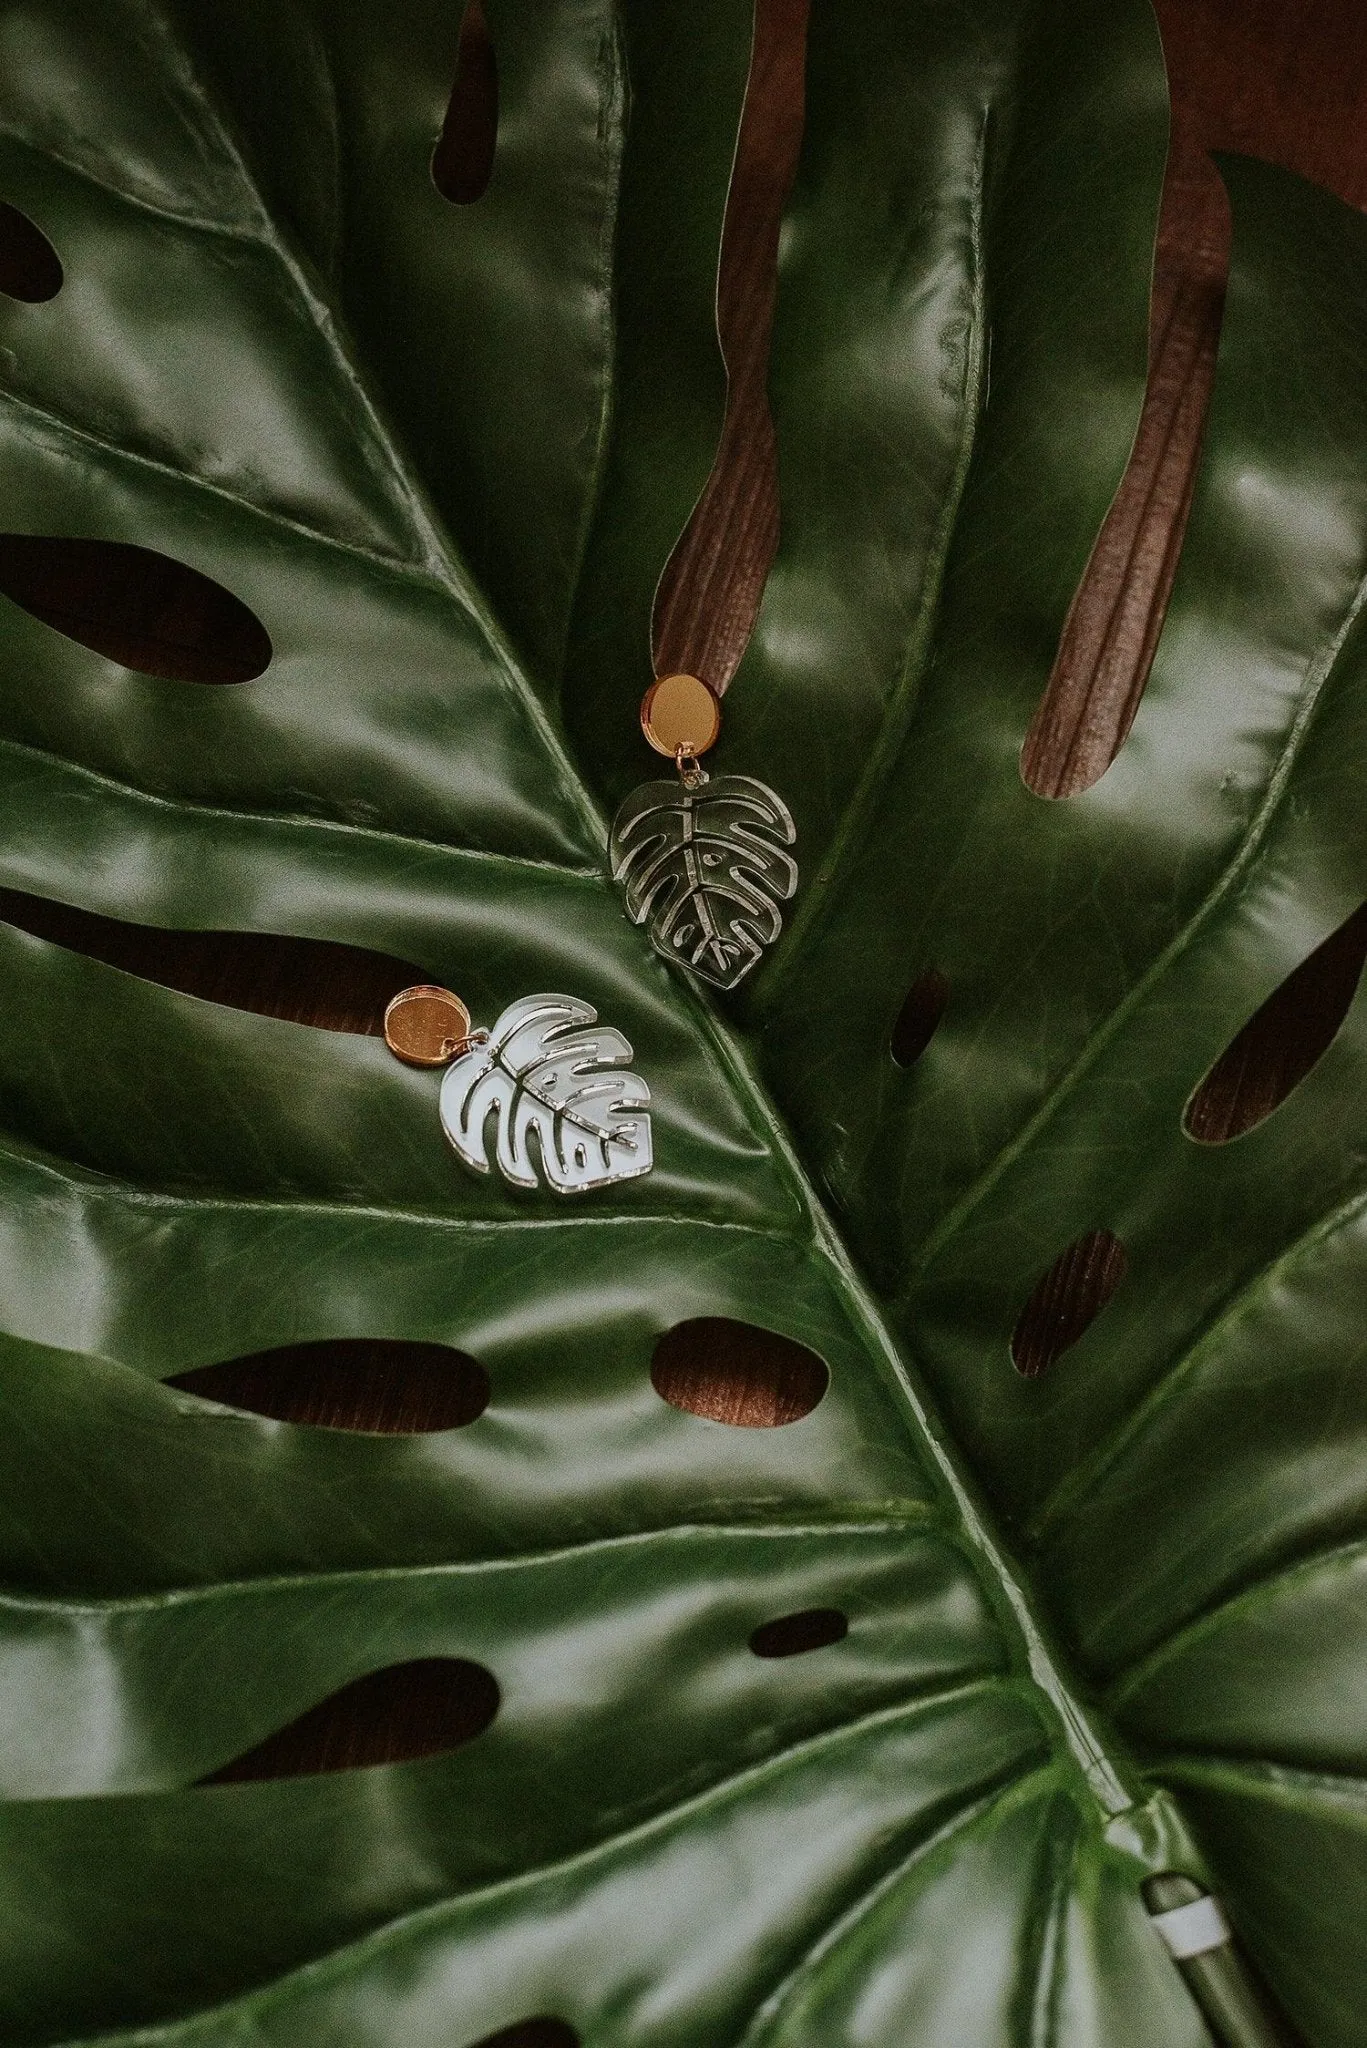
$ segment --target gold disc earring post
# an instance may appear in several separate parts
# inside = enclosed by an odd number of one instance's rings
[[[414,1066],[427,1068],[445,1066],[463,1050],[470,1034],[471,1020],[466,1006],[450,991],[437,985],[418,985],[401,991],[388,1003],[384,1017],[384,1037],[389,1050],[399,1059]]]
[[[659,679],[648,688],[641,703],[640,720],[644,737],[655,751],[677,762],[682,757],[696,760],[712,748],[720,731],[721,709],[719,698],[701,678],[681,673]]]

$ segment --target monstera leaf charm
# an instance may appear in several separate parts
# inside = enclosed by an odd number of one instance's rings
[[[538,1187],[537,1157],[545,1184],[560,1194],[573,1194],[648,1174],[653,1164],[649,1085],[629,1068],[633,1056],[631,1044],[613,1027],[596,1027],[598,1013],[587,1003],[564,994],[540,994],[521,999],[504,1010],[491,1032],[477,1034],[446,1072],[440,1093],[442,1129],[461,1159],[477,1172],[489,1172],[487,1137],[491,1118],[496,1124],[495,1158],[504,1178],[517,1187]]]
[[[786,805],[771,788],[751,776],[727,776],[675,782],[657,781],[638,788],[623,803],[613,825],[610,852],[614,878],[625,885],[627,914],[636,925],[650,921],[651,940],[664,957],[681,960],[718,988],[732,989],[748,974],[782,930],[780,904],[792,898],[798,884],[797,864],[788,850],[797,835]]]

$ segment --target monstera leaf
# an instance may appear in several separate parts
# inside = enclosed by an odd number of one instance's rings
[[[1367,2043],[1367,1731],[1362,1714],[1361,1005],[1300,1090],[1237,1144],[1197,1144],[1182,1126],[1193,1091],[1238,1027],[1367,893],[1356,798],[1367,550],[1367,229],[1282,175],[1236,166],[1237,258],[1205,476],[1155,677],[1126,750],[1087,796],[1047,805],[1024,790],[1016,758],[1138,418],[1166,103],[1143,0],[817,0],[803,158],[785,229],[773,374],[785,540],[728,706],[718,773],[763,776],[795,818],[805,877],[786,930],[730,1019],[628,921],[608,871],[605,814],[642,775],[635,724],[658,576],[712,462],[724,395],[713,321],[718,251],[752,27],[741,0],[488,0],[501,100],[497,158],[483,198],[453,206],[429,171],[457,66],[460,21],[445,1],[16,2],[0,16],[0,199],[24,224],[0,321],[0,461],[7,484],[0,877],[7,889],[129,924],[345,942],[414,963],[512,1042],[532,990],[565,988],[564,1028],[598,1017],[615,1102],[626,1048],[650,1096],[651,1168],[562,1200],[462,1166],[442,1136],[439,1078],[398,1065],[381,1044],[185,996],[6,922],[2,955],[0,2031],[6,2041],[536,2048],[931,2048],[1243,2048],[1277,2039],[1274,1998],[1313,2048]],[[490,1391],[468,1426],[397,1437],[281,1422],[167,1383],[224,1363],[347,1338],[434,1346]],[[465,1703],[447,1755],[303,1777],[276,1738],[342,1688],[439,1664]],[[1010,1351],[1042,1276],[1101,1244],[1113,1299],[1067,1353]],[[1241,1939],[1176,1963],[1152,1921],[1215,1888]],[[888,1050],[907,994],[933,970],[949,1004],[919,1063]],[[491,1077],[502,1104],[557,1046],[554,1030]],[[87,543],[81,601],[54,570],[50,538]]]

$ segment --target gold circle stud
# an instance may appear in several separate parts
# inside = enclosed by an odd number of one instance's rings
[[[417,985],[399,992],[387,1005],[384,1016],[384,1038],[390,1050],[403,1062],[420,1067],[435,1067],[447,1065],[462,1049],[470,1033],[471,1019],[465,1006],[452,992],[435,985]]]
[[[712,747],[720,731],[721,709],[718,697],[705,682],[691,675],[680,673],[657,680],[645,693],[640,710],[641,729],[652,748],[671,759],[700,757]]]

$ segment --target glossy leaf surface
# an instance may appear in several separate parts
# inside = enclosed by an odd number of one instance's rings
[[[774,386],[786,533],[754,644],[727,700],[726,769],[770,775],[796,816],[811,879],[739,1031],[655,957],[608,880],[603,809],[629,784],[654,585],[710,464],[723,400],[712,300],[751,26],[741,0],[489,0],[500,132],[485,196],[452,207],[429,173],[455,74],[460,9],[281,0],[77,9],[31,0],[0,21],[4,193],[62,250],[56,298],[0,305],[0,447],[10,528],[156,550],[240,600],[271,640],[270,668],[225,690],[139,673],[9,603],[0,615],[0,885],[146,926],[294,934],[408,961],[488,1019],[541,988],[568,989],[623,1034],[651,1094],[653,1170],[568,1203],[463,1171],[441,1136],[438,1075],[399,1066],[378,1040],[218,1006],[0,924],[0,1874],[0,2035],[9,2042],[459,2048],[553,2014],[589,2047],[1209,2048],[1207,2028],[1146,1917],[1141,1880],[1169,1868],[1214,1882],[1314,2048],[1365,2039],[1350,1924],[1366,1765],[1349,1682],[1361,1500],[1350,1411],[1356,1156],[1338,1104],[1354,1076],[1354,1017],[1295,1098],[1217,1160],[1181,1136],[1181,1104],[1256,1001],[1365,894],[1348,829],[1359,449],[1362,226],[1283,180],[1241,172],[1245,235],[1208,478],[1156,683],[1116,770],[1075,806],[1036,804],[1017,777],[1019,743],[1137,419],[1165,113],[1156,39],[1142,0],[818,5],[812,23],[808,134],[784,242]],[[166,1381],[335,1338],[444,1346],[480,1363],[489,1403],[459,1429],[379,1436],[244,1413]],[[370,1673],[446,1659],[490,1674],[498,1711],[451,1755],[354,1771],[204,1784]],[[808,1392],[785,1427],[732,1427],[652,1382],[707,1329],[770,1330]],[[1125,1290],[1038,1382],[1011,1368],[1011,1319],[1061,1247],[1104,1225],[1131,1251]],[[893,1063],[891,1027],[928,960],[954,996],[917,1062]],[[756,1654],[765,1631],[817,1613],[848,1622],[809,1654]],[[1298,410],[1269,396],[1304,361]]]
[[[1224,166],[1235,208],[1234,264],[1203,475],[1155,671],[1129,741],[1107,775],[1083,797],[1046,805],[1022,785],[1015,760],[1044,671],[1022,657],[1045,596],[1036,574],[1003,604],[1001,562],[977,536],[1013,528],[1020,478],[987,409],[909,719],[866,784],[860,821],[805,902],[753,1002],[768,1078],[960,1445],[992,1497],[1013,1549],[1114,1720],[1197,1826],[1229,1909],[1306,2040],[1363,2041],[1364,1949],[1344,1929],[1367,1906],[1367,1731],[1360,1575],[1367,1511],[1361,1476],[1362,997],[1335,1008],[1297,1082],[1265,1122],[1222,1148],[1197,1145],[1182,1127],[1192,1090],[1253,1011],[1358,909],[1367,880],[1359,818],[1364,704],[1360,612],[1367,576],[1366,226],[1359,216],[1283,173],[1237,160]],[[1009,1372],[1013,1327],[1041,1272],[1102,1232],[1125,1245],[1125,1282],[1080,1339],[1033,1380]],[[947,976],[954,1000],[913,1069],[899,1072],[888,1043],[909,980],[929,957]]]

